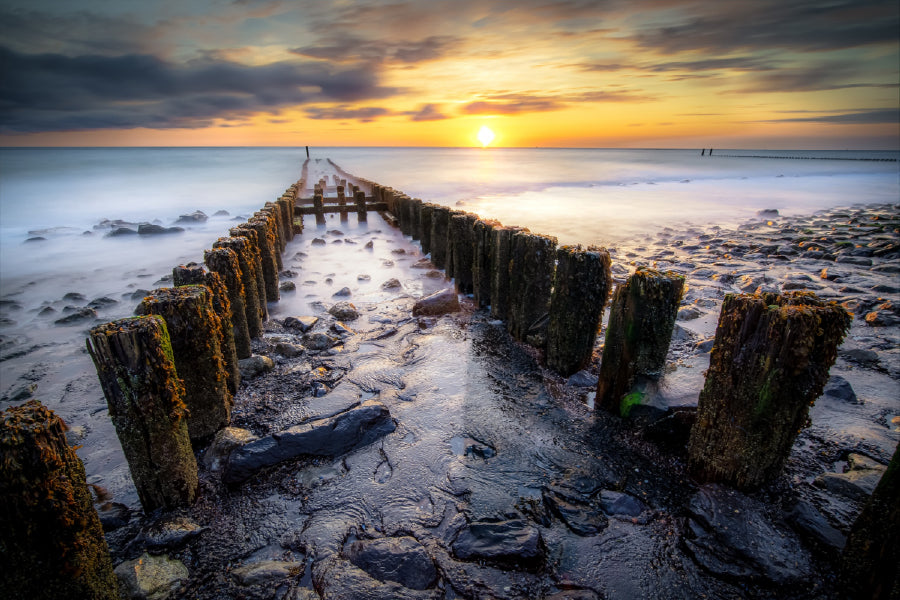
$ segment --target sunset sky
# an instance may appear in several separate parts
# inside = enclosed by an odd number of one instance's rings
[[[0,0],[0,145],[474,146],[483,125],[495,132],[495,146],[824,148],[895,149],[900,145],[900,35],[898,0],[595,0],[372,0],[368,1],[186,0]]]

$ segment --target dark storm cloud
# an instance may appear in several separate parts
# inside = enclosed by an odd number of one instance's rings
[[[70,57],[57,54],[28,55],[0,47],[0,132],[60,131],[99,128],[148,127],[158,128],[207,126],[215,118],[234,118],[304,103],[328,101],[349,102],[391,96],[400,90],[379,86],[376,75],[371,69],[357,68],[336,69],[322,64],[282,62],[259,66],[251,66],[220,60],[210,60],[173,64],[152,56],[136,54],[112,57],[93,55]]]
[[[890,84],[859,81],[856,77],[865,76],[860,74],[861,70],[859,64],[848,62],[833,62],[792,68],[783,68],[753,75],[748,84],[732,91],[738,93],[775,92],[803,92],[844,89],[863,87],[896,87],[896,84]]]
[[[431,61],[452,53],[455,46],[460,40],[453,36],[432,36],[416,41],[369,40],[355,36],[343,36],[315,45],[291,49],[292,53],[307,57],[336,62],[393,62],[409,64]]]
[[[766,122],[798,122],[819,123],[842,124],[879,124],[890,125],[900,123],[900,110],[896,109],[876,109],[872,110],[862,110],[838,114],[806,117],[796,117],[781,119],[776,119]]]
[[[355,120],[365,123],[371,122],[381,117],[393,115],[393,112],[388,109],[380,107],[374,107],[352,108],[341,106],[335,107],[311,107],[304,109],[307,116],[313,119],[322,120]]]
[[[735,2],[684,4],[672,19],[672,24],[643,27],[632,37],[640,46],[670,53],[697,50],[731,53],[739,49],[765,50],[772,49],[803,51],[825,51],[846,49],[884,43],[896,43],[900,18],[897,0],[836,0],[829,2],[818,0],[794,0],[787,2],[780,0],[743,0]]]

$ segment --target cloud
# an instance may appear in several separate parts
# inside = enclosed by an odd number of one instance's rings
[[[900,109],[895,108],[891,109],[877,109],[861,110],[836,114],[805,117],[794,117],[790,118],[769,120],[763,122],[777,122],[781,123],[788,122],[826,123],[835,124],[885,124],[887,125],[900,123]]]
[[[860,66],[854,62],[831,62],[798,67],[782,68],[753,75],[749,80],[749,84],[737,89],[732,89],[728,93],[791,92],[804,92],[867,87],[896,87],[896,84],[891,84],[860,81],[855,80],[861,75]]]
[[[620,91],[612,91],[596,90],[587,92],[571,93],[563,93],[555,95],[546,95],[523,93],[507,93],[488,96],[484,99],[471,102],[462,107],[461,113],[471,115],[513,115],[526,113],[547,112],[565,109],[574,104],[606,102],[638,102],[651,101],[652,97],[626,90]]]
[[[220,60],[208,60],[174,64],[149,55],[135,54],[111,57],[92,55],[69,57],[57,54],[24,54],[0,47],[0,132],[64,131],[89,129],[149,127],[153,128],[204,127],[214,120],[241,118],[260,111],[275,112],[280,108],[324,101],[353,102],[390,96],[402,90],[379,86],[376,72],[363,68],[334,68],[327,65],[298,62],[281,62],[255,66]]]
[[[338,106],[336,107],[309,107],[305,109],[305,112],[310,118],[320,120],[356,120],[360,122],[366,123],[374,121],[381,117],[393,115],[393,112],[385,108],[377,107],[350,108],[343,106]]]
[[[352,34],[335,38],[324,43],[291,49],[290,52],[301,56],[341,63],[353,62],[414,64],[435,60],[452,53],[455,45],[459,44],[459,38],[445,35],[427,37],[418,41],[396,40],[369,40]]]
[[[449,118],[449,117],[442,113],[437,105],[433,104],[426,104],[421,106],[418,110],[405,113],[406,115],[410,116],[410,120],[416,122],[443,120]]]

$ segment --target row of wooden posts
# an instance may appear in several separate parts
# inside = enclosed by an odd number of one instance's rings
[[[251,356],[250,340],[261,335],[267,302],[279,299],[278,278],[284,246],[302,228],[304,178],[216,243],[204,256],[206,269],[194,263],[174,268],[174,287],[154,290],[139,304],[139,315],[92,328],[87,345],[95,366],[142,505],[147,512],[192,504],[199,480],[192,446],[202,445],[229,422],[233,398],[241,380],[237,360]],[[783,295],[729,295],[723,304],[710,364],[688,450],[691,469],[702,480],[722,481],[746,490],[764,484],[779,474],[810,404],[820,395],[851,317],[839,305],[819,301],[809,293]],[[542,349],[548,366],[566,376],[584,367],[590,359],[611,286],[610,255],[602,248],[556,245],[556,239],[413,198],[368,180],[360,180],[372,193],[351,187],[360,221],[368,210],[386,210],[456,284],[458,289],[505,323],[512,337]],[[17,591],[34,589],[33,597],[68,595],[114,599],[114,581],[105,541],[85,483],[83,466],[65,440],[63,422],[38,402],[5,410],[0,437],[4,458],[0,463],[0,530],[11,532],[3,537]],[[684,284],[683,276],[640,268],[613,293],[597,392],[597,405],[618,414],[638,377],[656,377],[662,372]],[[324,180],[314,191],[313,213],[324,222]],[[27,575],[37,563],[47,566],[59,579]],[[338,210],[346,219],[346,205],[339,202],[346,182],[337,178]],[[890,493],[897,497],[896,452],[889,472],[895,473]]]

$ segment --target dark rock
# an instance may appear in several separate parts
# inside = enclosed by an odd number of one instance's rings
[[[176,221],[176,223],[194,224],[206,222],[208,220],[208,216],[201,211],[197,210],[192,213],[180,215]]]
[[[839,355],[849,361],[857,363],[864,366],[875,366],[879,362],[878,354],[872,350],[855,348],[853,349],[839,350]]]
[[[600,600],[601,597],[594,591],[586,589],[572,589],[559,592],[549,596],[544,596],[545,600]]]
[[[50,306],[45,307],[39,311],[38,315],[41,316],[48,316],[56,313],[57,312],[54,308]]]
[[[251,379],[271,370],[274,368],[274,361],[266,356],[255,355],[238,361],[240,373],[242,378]]]
[[[779,211],[776,209],[762,209],[757,212],[757,215],[764,218],[771,218],[779,216]]]
[[[479,521],[470,523],[468,527],[460,532],[452,545],[453,555],[462,560],[485,560],[536,567],[543,561],[542,539],[538,529],[521,519],[503,521]]]
[[[454,289],[449,288],[419,299],[415,304],[413,310],[413,315],[418,316],[433,316],[446,314],[460,311],[460,306],[458,296]]]
[[[575,534],[581,536],[589,536],[602,532],[608,525],[608,519],[599,508],[592,506],[586,498],[571,493],[564,489],[553,486],[549,486],[542,494],[543,500],[548,509],[560,519]]]
[[[370,443],[397,429],[387,407],[379,402],[367,401],[359,406],[330,418],[310,421],[251,442],[234,451],[229,460],[224,479],[225,483],[238,483],[244,481],[260,469],[305,455],[326,456],[336,456]]]
[[[854,256],[846,255],[842,255],[837,257],[835,262],[841,264],[849,264],[861,266],[872,266],[873,263],[871,258],[865,257]]]
[[[82,302],[86,299],[84,295],[80,293],[74,292],[69,292],[64,295],[63,298],[64,301],[77,302]]]
[[[884,310],[880,310],[878,311],[871,311],[865,315],[865,321],[867,325],[874,327],[891,326],[900,324],[900,319],[892,313]]]
[[[91,321],[97,318],[97,312],[93,309],[88,307],[84,307],[66,316],[54,321],[55,325],[69,325],[81,323],[88,321]]]
[[[334,323],[330,326],[330,330],[340,336],[344,336],[351,335],[355,332],[351,329],[342,322],[339,321]]]
[[[337,344],[339,340],[321,332],[317,332],[305,335],[303,341],[304,345],[309,349],[315,351],[322,351],[330,348]]]
[[[106,236],[113,237],[132,235],[137,235],[138,232],[134,229],[126,227],[119,227],[111,230]]]
[[[367,249],[373,249],[374,245],[374,241],[372,240],[370,240],[370,241],[366,243],[364,247]]]
[[[303,572],[305,565],[301,562],[278,561],[272,560],[265,560],[242,565],[233,570],[232,574],[242,586],[247,586],[275,584],[285,579],[296,576]]]
[[[296,284],[291,281],[285,281],[280,283],[279,287],[279,291],[284,292],[292,292],[296,291]]]
[[[691,499],[688,506],[688,529],[684,542],[695,562],[715,576],[727,579],[770,582],[779,585],[795,584],[808,578],[811,570],[808,554],[790,532],[778,530],[766,517],[762,505],[739,492],[715,484],[702,487]]]
[[[603,511],[609,515],[622,515],[632,517],[637,517],[648,507],[641,500],[627,493],[609,490],[602,490],[600,498],[600,505]]]
[[[298,274],[295,271],[287,269],[279,272],[279,277],[290,278],[296,278]]]
[[[364,282],[372,281],[371,280],[371,276],[367,274],[359,274],[357,277],[357,281]]]
[[[327,243],[324,239],[320,238],[314,238],[311,243],[313,245],[326,245]]]
[[[100,309],[117,304],[119,304],[117,300],[104,296],[105,297],[100,297],[93,300],[86,306],[96,309]]]
[[[120,503],[108,502],[98,508],[97,512],[104,532],[109,532],[118,529],[127,525],[131,517],[131,510],[125,505]]]
[[[347,297],[351,295],[352,295],[352,293],[349,287],[343,287],[338,291],[333,294],[333,297]]]
[[[835,375],[830,377],[824,388],[823,394],[855,404],[859,403],[858,399],[851,385],[847,380],[840,376]]]
[[[130,299],[138,301],[142,300],[145,296],[149,295],[150,291],[142,288],[136,290],[130,294]]]
[[[319,321],[319,317],[309,316],[301,316],[299,317],[288,317],[284,319],[283,324],[286,328],[299,330],[304,333],[308,332]]]
[[[164,555],[156,556],[145,553],[138,558],[124,562],[117,566],[114,571],[119,581],[120,593],[126,598],[148,600],[164,600],[173,596],[183,582],[189,578],[189,571],[181,561]]]
[[[230,216],[230,214],[227,210],[221,209],[216,211],[213,215],[214,216]]]
[[[212,442],[203,454],[202,461],[205,467],[214,473],[220,472],[225,468],[229,456],[234,449],[259,438],[246,429],[234,427],[226,427],[217,432]]]
[[[810,541],[815,545],[832,552],[840,552],[846,543],[846,537],[842,532],[831,526],[822,514],[814,507],[806,502],[802,501],[796,504],[785,520],[799,534]]]
[[[339,302],[328,309],[328,312],[337,319],[343,321],[351,321],[357,319],[359,316],[359,312],[355,306],[349,302]]]
[[[862,455],[856,454],[849,454],[848,459],[849,471],[842,473],[835,473],[827,472],[820,475],[814,480],[815,484],[837,494],[856,500],[864,500],[872,494],[887,467]]]
[[[301,356],[305,350],[302,345],[288,342],[277,342],[273,350],[279,355],[290,358]]]
[[[409,537],[354,541],[346,553],[348,559],[356,566],[380,581],[394,581],[409,589],[424,590],[433,586],[437,578],[437,572],[433,562],[423,547],[415,538]]]
[[[703,312],[695,306],[686,306],[679,309],[677,313],[677,320],[685,321],[692,320],[696,319],[703,315]]]
[[[206,529],[190,519],[182,516],[167,516],[144,527],[135,542],[143,545],[151,551],[168,550],[176,549],[191,539],[198,536]]]
[[[12,403],[17,403],[32,397],[37,387],[36,383],[25,384],[14,389],[7,395],[3,396],[0,400]]]
[[[399,289],[403,287],[399,280],[395,278],[391,278],[383,283],[380,287],[384,290],[390,290]]]
[[[582,370],[575,373],[568,378],[567,383],[569,385],[580,387],[584,387],[595,388],[598,382],[598,377],[584,370]]]
[[[28,243],[45,241],[48,239],[47,238],[40,236],[34,236],[26,239],[24,243]]]
[[[138,234],[143,235],[152,235],[167,234],[180,233],[184,231],[184,229],[180,227],[164,227],[160,225],[152,224],[140,224],[138,227]]]

